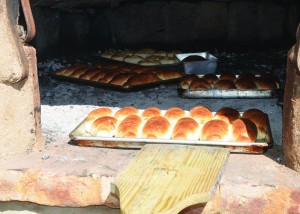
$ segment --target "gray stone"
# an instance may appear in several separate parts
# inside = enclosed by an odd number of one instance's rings
[[[273,2],[269,2],[265,1],[259,5],[258,12],[258,30],[257,32],[258,40],[263,42],[266,41],[277,41],[281,39],[283,35],[284,27],[285,13],[285,9],[281,6]]]
[[[255,41],[256,37],[257,27],[257,4],[256,2],[246,1],[236,1],[238,2],[234,2],[230,3],[229,13],[228,28],[228,38],[229,42],[250,42]]]

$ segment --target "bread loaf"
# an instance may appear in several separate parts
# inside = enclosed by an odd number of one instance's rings
[[[198,140],[199,136],[199,126],[197,122],[193,119],[188,117],[185,117],[178,120],[173,130],[171,138],[174,139],[194,140]]]
[[[211,89],[211,85],[204,79],[202,78],[198,78],[194,80],[190,83],[189,88],[190,90],[201,89]]]
[[[194,119],[200,124],[203,124],[213,119],[213,115],[210,109],[207,108],[203,106],[195,106],[197,107],[193,107],[189,112],[189,116]]]
[[[219,109],[214,116],[215,120],[216,119],[222,120],[230,124],[234,123],[233,122],[239,118],[240,118],[240,114],[237,110],[232,108],[225,107],[220,109]]]
[[[213,87],[215,83],[219,80],[217,76],[214,74],[205,74],[202,78],[206,80],[211,86],[212,87]]]
[[[254,123],[250,120],[245,118],[241,118],[236,120],[235,120],[232,125],[232,134],[231,139],[232,141],[243,142],[255,142],[257,138],[257,128]]]
[[[224,89],[222,90],[227,89],[236,89],[236,87],[233,81],[229,80],[220,80],[216,82],[214,86],[215,89]]]
[[[119,53],[117,53],[113,55],[112,54],[111,59],[119,61],[123,61],[126,56],[126,55]]]
[[[201,140],[208,141],[228,141],[228,138],[229,124],[221,120],[215,119],[213,120],[211,120],[204,124],[204,125],[201,132]]]
[[[252,80],[247,78],[238,78],[235,82],[236,88],[239,89],[255,89],[256,87],[256,86]]]
[[[116,118],[120,121],[131,115],[138,115],[139,113],[138,109],[134,108],[136,107],[131,106],[127,106],[127,107],[122,108],[117,111],[114,116]]]
[[[76,70],[69,76],[75,78],[79,78],[81,75],[86,73],[90,68],[88,67],[83,67],[81,68]]]
[[[131,115],[122,120],[122,121],[118,126],[115,136],[118,137],[136,138],[139,136],[139,133],[138,133],[140,125],[141,125],[142,121],[142,120],[139,116],[135,115]]]
[[[221,74],[219,78],[221,80],[229,80],[233,82],[235,81],[236,77],[237,76],[233,73],[231,72],[227,72],[222,74]]]
[[[157,56],[161,56],[166,57],[167,56],[167,52],[165,51],[156,51],[152,53],[152,55]]]
[[[143,60],[143,58],[139,56],[135,55],[131,56],[126,56],[124,59],[125,62],[137,64],[139,61]]]
[[[145,58],[151,55],[155,52],[155,50],[147,48],[143,49],[141,49],[135,52],[134,55],[139,56],[143,58]]]
[[[164,115],[166,119],[167,118],[171,123],[174,123],[181,118],[185,117],[186,113],[185,111],[180,108],[174,107],[175,108],[170,108],[166,111]]]
[[[80,69],[87,66],[80,64],[79,64],[71,67],[70,67],[62,69],[56,72],[57,75],[68,76],[69,76],[75,71],[78,69]]]
[[[134,75],[136,74],[132,73],[120,73],[122,74],[118,74],[115,76],[113,78],[109,83],[114,85],[118,85],[121,86],[128,81],[128,79]]]
[[[114,136],[114,132],[117,126],[118,121],[116,118],[109,116],[105,116],[97,119],[93,122],[91,129],[91,134],[92,136],[105,137],[112,137]]]
[[[155,73],[161,80],[165,80],[179,78],[183,76],[183,73],[181,71],[173,70],[160,70]]]
[[[255,79],[255,84],[258,89],[276,89],[277,87],[276,81],[274,79],[266,77],[259,77]]]
[[[106,69],[101,69],[97,74],[90,78],[90,80],[95,81],[99,81],[101,79],[111,71]]]
[[[246,79],[254,81],[256,77],[255,76],[254,74],[248,73],[242,73],[239,75],[238,76],[236,80],[241,79]]]
[[[107,50],[101,53],[101,55],[102,57],[106,58],[110,58],[115,54],[118,52],[115,50]]]
[[[125,87],[129,87],[143,84],[156,82],[161,80],[155,75],[150,73],[140,73],[142,74],[134,75],[128,79],[128,80],[124,85]]]
[[[249,109],[243,113],[242,117],[250,120],[256,125],[258,133],[257,136],[258,140],[267,140],[268,134],[267,136],[268,119],[267,115],[265,113],[258,109]]]
[[[153,117],[160,116],[161,114],[161,110],[158,108],[154,107],[150,107],[146,109],[142,112],[141,116],[143,120],[147,120]]]
[[[142,138],[155,138],[166,139],[170,139],[171,130],[170,129],[171,125],[169,121],[164,117],[160,116],[156,116],[149,119],[145,124],[142,129]]]
[[[165,64],[165,65],[178,63],[178,59],[177,61],[175,57],[165,57],[161,59],[160,62],[161,64]]]
[[[181,78],[179,85],[179,88],[185,89],[189,89],[190,84],[193,80],[198,79],[198,76],[194,74],[188,74]]]
[[[91,131],[91,127],[93,123],[97,118],[105,116],[111,116],[113,115],[113,111],[110,108],[106,107],[102,107],[95,109],[90,112],[87,117],[85,121],[85,129],[88,133],[89,132]]]
[[[109,72],[104,76],[104,77],[98,80],[98,82],[104,83],[108,83],[117,75],[121,73],[117,70],[113,70]]]
[[[139,61],[138,65],[139,64],[140,65],[147,66],[151,66],[160,65],[161,64],[159,60],[152,59],[154,60],[150,59],[146,59]]]
[[[94,67],[90,69],[83,74],[79,76],[80,79],[89,80],[100,72],[100,69],[96,67]]]

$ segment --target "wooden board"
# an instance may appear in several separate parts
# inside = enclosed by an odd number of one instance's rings
[[[158,145],[150,144],[145,146],[137,154],[125,170],[121,172],[112,184],[112,194],[115,194],[120,200],[120,208],[122,213],[138,214],[155,213],[177,213],[187,207],[197,204],[209,201],[214,194],[216,187],[222,175],[222,171],[230,153],[230,149],[220,148],[172,145]]]

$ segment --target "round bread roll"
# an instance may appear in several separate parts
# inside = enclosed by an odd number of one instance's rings
[[[255,142],[257,138],[257,128],[255,124],[250,120],[246,118],[242,118],[235,120],[232,125],[232,132],[231,141],[246,142]]]
[[[255,76],[254,74],[248,73],[243,73],[239,74],[236,80],[241,79],[248,79],[254,81],[256,77]]]
[[[198,140],[199,138],[199,126],[197,122],[193,119],[188,117],[185,117],[178,120],[173,130],[173,132],[171,136],[172,139],[176,139],[193,140]]]
[[[176,59],[177,58],[171,57],[165,57],[159,61],[161,62],[159,63],[167,65],[168,64],[174,64],[178,62]]]
[[[60,70],[56,72],[57,75],[68,76],[69,76],[75,71],[84,67],[86,67],[86,65],[79,64],[71,67],[69,67],[65,68]]]
[[[170,129],[171,125],[169,121],[164,117],[160,116],[156,116],[149,119],[145,124],[142,129],[142,138],[153,138],[166,139],[170,139]]]
[[[261,77],[273,79],[273,81],[275,81],[278,89],[280,86],[280,82],[279,78],[275,75],[271,73],[263,73],[259,76]]]
[[[239,89],[255,89],[256,87],[255,83],[250,79],[242,78],[238,78],[235,82],[236,88]]]
[[[123,61],[126,56],[126,55],[119,53],[117,53],[113,55],[112,54],[111,59],[119,61]]]
[[[145,58],[151,55],[155,52],[155,50],[148,48],[144,48],[146,49],[141,49],[135,52],[134,55],[141,56],[143,58]]]
[[[154,74],[148,73],[141,73],[139,74],[133,75],[133,76],[128,79],[128,80],[124,85],[124,87],[129,87],[144,84],[156,82],[161,80]]]
[[[221,80],[229,80],[234,82],[236,78],[236,75],[234,73],[230,72],[226,72],[226,73],[221,74],[219,78]]]
[[[194,119],[200,124],[204,124],[209,121],[213,119],[213,115],[210,109],[207,108],[203,106],[195,106],[197,107],[193,107],[189,112],[189,116]]]
[[[107,58],[111,58],[114,54],[117,54],[117,51],[115,50],[107,50],[101,53],[101,57]]]
[[[199,78],[194,80],[190,83],[189,88],[189,89],[193,90],[198,89],[211,89],[211,85],[204,79],[203,78]]]
[[[114,116],[116,118],[120,121],[121,121],[127,117],[131,115],[138,115],[139,113],[138,109],[135,109],[137,108],[131,106],[127,106],[127,107],[122,108],[117,111]]]
[[[143,60],[151,60],[149,61],[154,60],[158,60],[159,61],[165,58],[166,57],[155,55],[151,55],[147,57]]]
[[[153,117],[160,116],[161,114],[161,110],[158,108],[154,107],[150,107],[146,109],[142,112],[141,116],[143,120],[147,120]]]
[[[159,60],[144,59],[144,60],[139,61],[138,65],[139,64],[140,65],[147,66],[151,66],[160,65],[161,64]]]
[[[271,78],[265,77],[257,77],[255,80],[255,84],[258,89],[275,89],[277,88],[277,84],[275,80]]]
[[[139,136],[139,133],[138,133],[140,125],[141,125],[142,121],[142,120],[139,116],[135,115],[131,115],[122,120],[122,121],[118,126],[115,136],[118,137],[136,138]]]
[[[132,56],[134,52],[135,51],[128,49],[124,49],[126,50],[122,50],[120,53],[127,56]]]
[[[183,72],[175,70],[160,70],[158,71],[152,71],[162,80],[166,80],[171,79],[180,78],[184,75]]]
[[[165,113],[164,115],[166,119],[167,118],[171,123],[175,123],[178,120],[183,117],[185,117],[186,113],[185,111],[180,108],[174,107],[173,108],[169,108]]]
[[[267,133],[268,121],[268,117],[265,113],[258,109],[250,109],[246,111],[245,111],[242,116],[244,118],[246,118],[250,120],[256,125],[258,133],[257,138],[258,140],[262,141],[269,140],[268,137]]]
[[[113,111],[110,108],[106,107],[101,107],[96,109],[95,109],[90,112],[87,117],[84,124],[86,132],[90,132],[91,131],[91,127],[93,123],[97,118],[105,116],[111,116],[113,115]]]
[[[92,79],[89,80],[96,81],[97,81],[101,79],[111,71],[107,69],[101,69],[97,74],[90,78]]]
[[[140,61],[144,59],[143,58],[139,56],[135,55],[131,56],[126,56],[124,59],[125,62],[136,64]]]
[[[89,80],[100,72],[100,69],[96,67],[94,68],[92,68],[87,71],[83,74],[79,76],[80,79]]]
[[[128,81],[128,79],[134,75],[136,74],[134,73],[120,73],[122,74],[117,74],[115,77],[114,75],[113,79],[108,83],[121,86]]]
[[[109,72],[104,76],[104,77],[98,80],[98,82],[104,83],[108,83],[117,75],[121,73],[117,70],[113,70]]]
[[[220,80],[216,82],[214,86],[215,89],[224,89],[222,90],[227,89],[236,89],[236,87],[233,81],[227,80]]]
[[[236,109],[232,108],[225,107],[220,109],[219,109],[214,116],[214,118],[225,121],[226,122],[230,124],[234,123],[233,122],[239,118],[240,118],[240,114]]]
[[[215,120],[211,120],[204,124],[204,125],[201,132],[201,140],[208,141],[228,141],[228,138],[229,124],[223,121],[223,120],[213,119]]]
[[[93,123],[91,129],[91,134],[92,136],[107,137],[113,137],[115,130],[117,126],[118,121],[116,118],[109,116],[105,116],[103,117],[97,118]]]
[[[215,86],[213,85],[220,79],[214,74],[205,74],[202,78],[206,80],[211,86],[211,87]]]
[[[165,51],[156,51],[152,53],[152,55],[157,56],[161,56],[166,57],[167,56],[167,52]]]
[[[189,89],[190,83],[196,79],[198,79],[198,76],[194,74],[190,74],[183,76],[180,81],[179,86],[179,88],[184,89]]]

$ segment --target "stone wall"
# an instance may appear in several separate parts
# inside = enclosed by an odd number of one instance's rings
[[[36,38],[33,43],[36,47],[39,54],[51,47],[56,50],[80,49],[85,50],[93,49],[97,50],[116,47],[129,47],[161,46],[165,48],[172,47],[192,47],[210,44],[216,46],[220,44],[247,45],[262,45],[271,44],[294,43],[296,29],[300,19],[300,1],[270,1],[266,0],[254,1],[241,0],[231,1],[206,0],[198,1],[160,1],[125,2],[121,4],[99,7],[73,8],[68,10],[60,10],[47,7],[33,7],[37,30]]]

